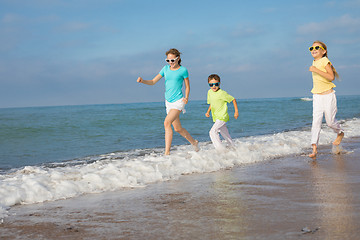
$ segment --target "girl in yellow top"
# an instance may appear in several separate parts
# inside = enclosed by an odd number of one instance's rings
[[[333,143],[333,145],[338,145],[341,143],[344,133],[335,117],[337,112],[337,104],[334,87],[336,87],[333,81],[335,77],[339,78],[339,76],[327,57],[327,46],[322,42],[316,40],[309,49],[314,59],[313,63],[309,70],[312,74],[313,80],[313,88],[311,91],[313,94],[313,118],[311,134],[312,134],[311,140],[312,148],[312,152],[309,157],[315,158],[317,154],[317,149],[323,116],[325,114],[326,123],[330,127],[337,133],[337,137]]]

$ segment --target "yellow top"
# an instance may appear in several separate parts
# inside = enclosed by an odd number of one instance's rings
[[[312,72],[313,82],[313,89],[310,91],[314,94],[317,94],[322,93],[336,87],[336,85],[331,81],[327,79],[316,73]],[[324,72],[326,72],[325,68],[328,63],[332,64],[331,63],[327,57],[323,57],[322,59],[316,60],[313,61],[313,66]]]

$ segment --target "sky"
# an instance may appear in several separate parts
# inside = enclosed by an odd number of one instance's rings
[[[172,47],[181,51],[182,65],[188,69],[191,87],[190,100],[205,100],[208,92],[207,77],[214,73],[220,75],[223,89],[238,99],[289,97],[311,97],[312,79],[309,70],[313,60],[308,49],[316,39],[327,43],[329,58],[340,75],[341,81],[335,80],[337,95],[360,95],[360,0],[311,1],[217,0],[190,0],[174,1],[150,0],[0,0],[0,108],[18,107],[155,102],[164,101],[164,78],[153,86],[136,83],[137,76],[152,80],[165,64],[165,52]]]

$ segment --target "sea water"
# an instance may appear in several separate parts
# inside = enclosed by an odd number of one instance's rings
[[[298,98],[238,99],[239,117],[236,121],[233,117],[234,107],[229,103],[230,120],[228,124],[229,131],[235,142],[235,147],[221,153],[215,151],[210,141],[208,133],[213,123],[211,118],[204,117],[208,107],[205,101],[191,101],[186,107],[186,113],[180,116],[182,125],[196,139],[200,141],[200,152],[195,152],[186,140],[174,132],[173,145],[170,156],[164,156],[164,136],[163,121],[166,115],[164,103],[144,103],[48,107],[6,108],[0,109],[0,218],[6,217],[8,207],[18,204],[30,204],[74,197],[84,194],[120,190],[125,188],[142,187],[154,182],[175,179],[184,174],[209,172],[244,164],[252,164],[284,156],[300,154],[310,151],[310,132],[312,117],[312,99],[308,97]],[[360,136],[360,96],[337,96],[339,110],[337,116],[346,132],[346,138]],[[320,144],[330,144],[337,135],[324,124],[320,138]]]

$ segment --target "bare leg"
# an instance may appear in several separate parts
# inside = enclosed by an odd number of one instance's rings
[[[313,151],[312,154],[309,155],[310,158],[316,158],[317,152],[317,145],[316,144],[312,144]]]
[[[169,155],[173,136],[173,131],[171,126],[175,119],[178,118],[179,118],[180,111],[175,109],[171,109],[166,117],[164,121],[165,137],[165,155]]]
[[[174,120],[172,124],[174,128],[175,131],[177,132],[187,140],[188,140],[190,144],[192,144],[196,152],[197,150],[198,152],[198,141],[192,138],[192,137],[185,128],[184,129],[181,125],[180,119],[178,114],[178,117]]]
[[[337,137],[333,143],[333,145],[339,145],[341,142],[344,136],[344,132],[342,132],[338,134]]]
[[[165,155],[170,155],[170,150],[172,141],[173,133],[171,126],[170,127],[169,129],[165,129]]]
[[[177,132],[191,143],[196,151],[198,151],[198,141],[193,139],[192,137],[185,128],[182,128],[179,116],[181,112],[181,111],[175,109],[171,109],[168,114],[164,121],[165,135],[165,155],[169,155],[172,141],[173,133],[171,126],[172,124],[173,126],[175,131]]]

